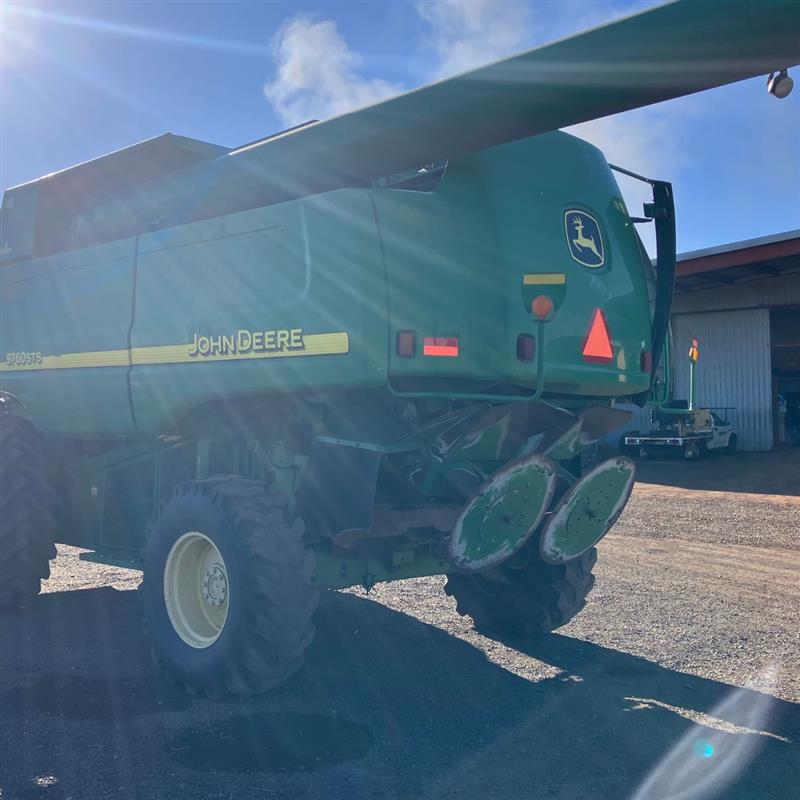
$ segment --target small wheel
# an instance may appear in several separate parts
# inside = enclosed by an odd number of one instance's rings
[[[727,453],[731,454],[735,453],[737,448],[737,438],[736,434],[731,433],[729,437],[727,448]]]
[[[42,580],[50,577],[49,561],[56,557],[55,545],[57,496],[48,477],[48,464],[41,434],[29,421],[10,413],[0,412],[0,606],[21,606],[39,593]]]
[[[457,612],[462,616],[470,616],[478,631],[532,635],[550,632],[566,624],[582,610],[595,581],[592,570],[597,558],[597,549],[593,548],[574,560],[558,565],[547,564],[538,553],[538,543],[528,544],[526,548],[490,575],[474,575],[452,574],[447,576],[445,592],[456,600]]]
[[[314,637],[312,617],[318,603],[318,588],[313,584],[314,554],[303,542],[304,525],[298,518],[290,518],[288,498],[260,482],[229,476],[187,483],[178,488],[151,527],[144,555],[144,576],[140,591],[144,609],[145,627],[150,636],[156,661],[182,685],[212,696],[257,694],[281,684],[302,665],[304,652]]]

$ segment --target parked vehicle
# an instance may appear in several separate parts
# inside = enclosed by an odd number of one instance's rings
[[[648,433],[631,432],[623,437],[624,452],[631,455],[638,455],[642,457],[671,453],[680,455],[688,459],[696,459],[712,451],[731,453],[735,452],[737,445],[737,435],[732,424],[709,409],[689,410],[686,400],[671,404],[666,404],[660,408],[656,416],[657,426]]]

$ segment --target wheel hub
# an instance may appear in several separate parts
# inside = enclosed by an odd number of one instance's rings
[[[227,578],[224,569],[219,563],[215,563],[206,572],[203,578],[202,584],[204,600],[212,607],[221,607],[227,598]]]
[[[211,646],[221,635],[226,623],[230,601],[230,590],[228,574],[224,558],[212,539],[200,531],[190,531],[179,537],[172,547],[167,557],[164,573],[164,600],[168,616],[175,632],[187,645],[196,649],[201,649]]]

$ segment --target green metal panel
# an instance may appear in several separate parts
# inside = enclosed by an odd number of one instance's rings
[[[238,395],[376,388],[414,376],[446,380],[436,391],[446,397],[462,378],[491,386],[537,387],[536,364],[517,359],[517,335],[542,336],[530,313],[530,298],[540,291],[556,300],[556,311],[544,326],[545,390],[562,395],[618,397],[646,390],[649,378],[640,365],[641,352],[650,348],[650,315],[642,256],[618,188],[601,152],[576,138],[555,132],[454,160],[434,193],[379,188],[342,190],[146,234],[138,238],[6,267],[7,352],[42,352],[45,362],[2,375],[5,387],[19,395],[43,427],[76,436],[131,433],[128,381],[138,431],[165,431],[184,411],[211,400]],[[564,213],[581,208],[602,239],[603,265],[588,268],[573,257]],[[604,311],[613,342],[613,361],[605,364],[587,363],[580,351],[595,309]],[[425,336],[459,338],[457,358],[425,357],[421,345]],[[414,358],[400,358],[395,351],[395,334],[403,329],[415,330],[420,341]]]
[[[509,383],[533,388],[536,384],[535,364],[517,359],[516,343],[519,333],[538,335],[528,304],[532,289],[558,300],[553,319],[545,324],[545,387],[550,392],[615,397],[647,390],[650,376],[641,369],[641,352],[651,347],[645,267],[620,191],[600,150],[567,134],[553,133],[491,149],[450,163],[439,189],[433,194],[387,189],[373,191],[387,258],[393,338],[399,330],[416,330],[419,339],[426,336],[458,336],[460,349],[458,358],[425,357],[419,342],[414,358],[400,358],[393,350],[390,356],[391,377],[434,376]],[[572,258],[565,229],[565,211],[573,208],[584,209],[598,220],[605,245],[604,266],[589,269]],[[588,363],[581,355],[584,340],[597,307],[606,314],[615,356],[610,364]],[[525,276],[563,276],[564,284],[524,286]]]
[[[61,254],[47,258],[10,264],[2,268],[2,341],[0,345],[0,388],[19,396],[38,425],[47,431],[78,436],[110,436],[130,433],[133,428],[128,395],[127,366],[128,331],[130,327],[136,240],[129,239],[109,244]],[[21,359],[23,369],[7,371],[10,360],[15,363]],[[103,368],[82,368],[83,363],[105,363]]]
[[[156,430],[181,411],[209,399],[253,393],[300,392],[341,387],[356,389],[383,385],[386,375],[387,323],[384,268],[372,206],[366,191],[342,190],[325,195],[244,212],[141,237],[137,277],[131,390],[138,429]],[[281,347],[280,337],[287,331],[299,331],[306,348]],[[163,356],[149,349],[183,345],[172,363],[152,363]],[[322,343],[319,355],[310,355],[315,337]],[[210,342],[208,352],[201,351],[204,343]]]

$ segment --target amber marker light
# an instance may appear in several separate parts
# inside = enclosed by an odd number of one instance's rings
[[[531,302],[531,309],[532,313],[538,320],[543,321],[548,317],[549,317],[553,310],[553,300],[547,295],[539,295]]]

